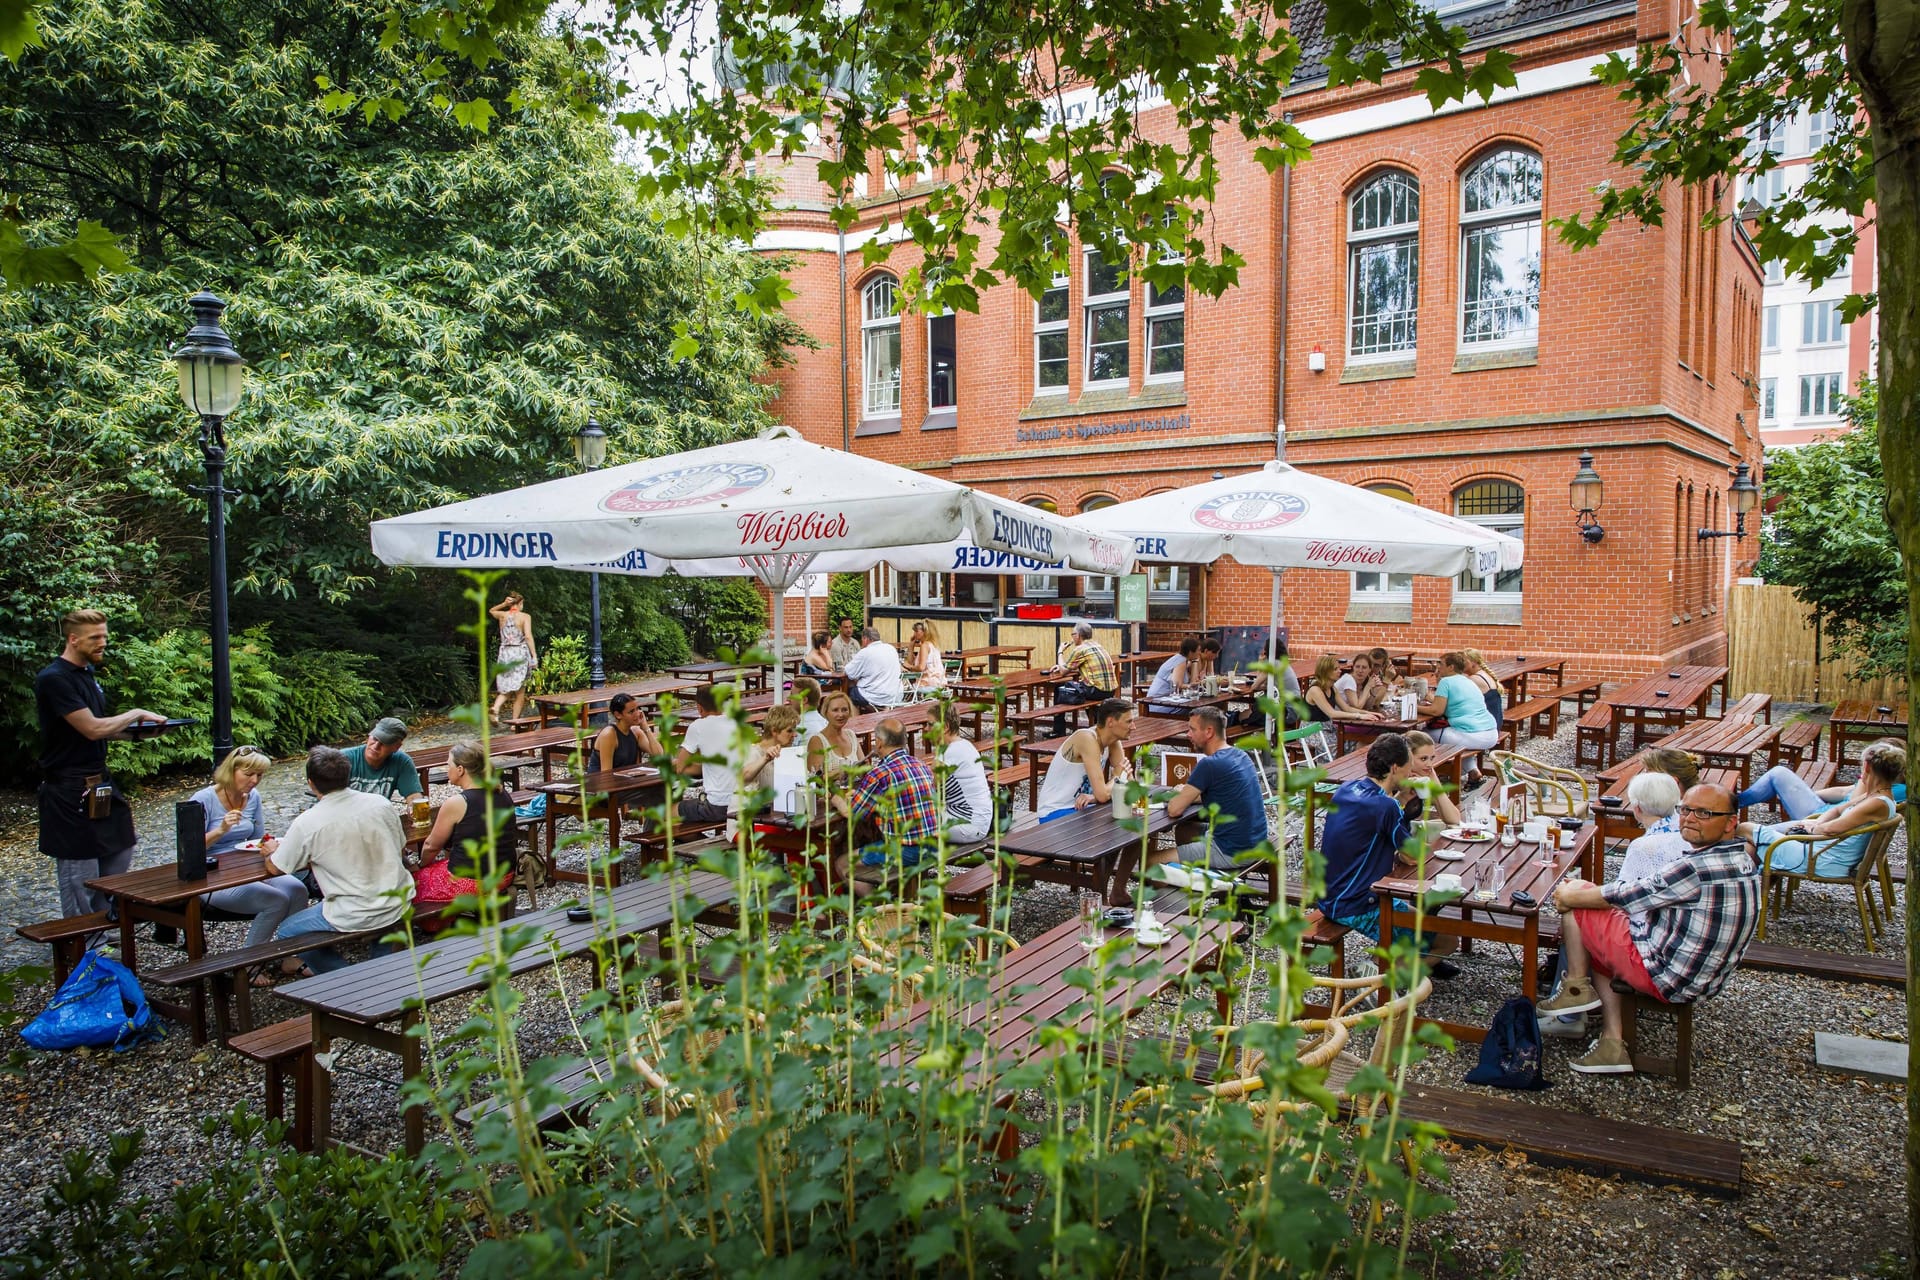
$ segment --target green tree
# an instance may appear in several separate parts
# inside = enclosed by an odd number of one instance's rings
[[[1905,673],[1908,644],[1905,573],[1900,552],[1887,521],[1887,492],[1879,444],[1877,387],[1863,378],[1857,395],[1847,402],[1846,413],[1853,430],[1830,440],[1778,452],[1769,462],[1766,477],[1769,498],[1776,504],[1767,520],[1761,572],[1770,580],[1789,586],[1812,608],[1836,649],[1850,653],[1866,677]]]

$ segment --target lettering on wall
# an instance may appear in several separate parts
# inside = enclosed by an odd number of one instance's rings
[[[1015,438],[1018,443],[1042,443],[1057,442],[1062,445],[1100,438],[1148,433],[1188,431],[1193,427],[1190,415],[1184,412],[1177,415],[1142,417],[1112,422],[1038,426],[1016,428]]]

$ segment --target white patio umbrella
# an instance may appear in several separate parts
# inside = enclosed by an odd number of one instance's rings
[[[429,567],[554,568],[639,575],[752,576],[771,588],[777,665],[783,668],[784,591],[806,571],[862,571],[883,560],[911,569],[985,567],[997,552],[1016,562],[1003,571],[1060,566],[1101,574],[1123,573],[1133,558],[1127,540],[1098,534],[1062,517],[888,463],[810,443],[789,427],[775,427],[752,439],[594,471],[376,522],[371,526],[372,550],[386,564]],[[976,557],[980,563],[956,565],[956,557]]]
[[[1280,461],[1269,461],[1256,471],[1153,495],[1082,514],[1076,520],[1097,532],[1131,538],[1137,560],[1204,564],[1223,556],[1274,570],[1268,658],[1272,662],[1282,617],[1280,570],[1293,567],[1399,573],[1449,577],[1465,572],[1485,575],[1522,566],[1523,542],[1508,535],[1369,490],[1315,475]]]

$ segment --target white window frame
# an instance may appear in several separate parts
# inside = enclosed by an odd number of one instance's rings
[[[895,307],[898,283],[890,275],[879,275],[862,286],[861,303],[862,364],[862,420],[893,418],[901,415],[902,349],[902,325]],[[876,343],[885,343],[890,334],[893,346],[891,387],[875,377],[878,362],[875,358]]]
[[[1758,398],[1759,402],[1760,422],[1765,423],[1777,421],[1777,390],[1778,378],[1767,377],[1759,380]]]
[[[949,309],[944,309],[937,313],[928,315],[926,319],[926,374],[927,406],[929,412],[956,412],[958,397],[958,345],[957,316]],[[935,358],[934,323],[944,320],[949,321],[953,327],[952,365],[951,376],[951,400],[945,405],[936,405],[933,400],[937,380],[934,362]]]
[[[1021,593],[1022,597],[1043,598],[1054,598],[1059,596],[1058,576],[1052,574],[1022,574],[1021,579]]]
[[[1772,259],[1763,264],[1764,274],[1764,284],[1769,285],[1780,285],[1785,283],[1785,271],[1784,262],[1779,259]]]
[[[1457,511],[1460,493],[1481,484],[1493,483],[1517,486],[1512,481],[1499,477],[1490,477],[1483,480],[1471,480],[1455,488],[1449,505],[1455,508],[1456,518],[1524,539],[1526,496],[1522,490],[1522,510],[1520,514],[1461,514]],[[1481,575],[1481,587],[1477,589],[1463,589],[1457,576],[1453,581],[1453,598],[1455,603],[1471,605],[1513,605],[1522,603],[1524,592],[1524,576],[1519,590],[1503,591],[1493,589],[1499,575],[1497,571],[1494,575]]]
[[[1837,371],[1802,375],[1799,379],[1799,420],[1836,418],[1841,416],[1840,402],[1845,390],[1843,373]]]
[[[1459,250],[1460,281],[1456,321],[1460,348],[1472,351],[1492,351],[1538,347],[1541,300],[1540,281],[1536,279],[1532,300],[1532,326],[1516,334],[1511,333],[1492,338],[1470,338],[1467,318],[1470,310],[1467,294],[1469,247],[1476,234],[1505,227],[1529,236],[1536,260],[1542,257],[1542,224],[1544,189],[1544,164],[1539,154],[1524,148],[1505,145],[1483,155],[1461,175]],[[1529,158],[1539,170],[1541,189],[1540,196],[1493,208],[1467,212],[1466,203],[1475,173],[1509,155]]]
[[[1128,387],[1132,371],[1131,352],[1131,278],[1122,264],[1119,290],[1097,295],[1093,293],[1093,260],[1105,260],[1096,248],[1088,247],[1082,250],[1083,278],[1083,389],[1088,390]],[[1102,313],[1117,310],[1126,321],[1127,335],[1124,346],[1126,374],[1120,377],[1097,379],[1093,377],[1095,346],[1093,335],[1096,316]],[[1100,344],[1110,348],[1113,344]]]
[[[1419,184],[1416,178],[1402,170],[1390,169],[1373,176],[1350,194],[1347,201],[1347,361],[1351,364],[1397,362],[1414,357],[1417,352],[1417,331],[1419,300]],[[1361,261],[1371,252],[1403,245],[1410,252],[1412,284],[1412,308],[1405,323],[1409,339],[1403,344],[1361,350],[1357,339],[1361,320],[1356,311],[1357,291]],[[1401,188],[1413,205],[1412,219],[1358,230],[1354,225],[1362,200],[1391,187]],[[1369,322],[1377,330],[1381,321]]]
[[[1035,395],[1065,395],[1070,391],[1071,355],[1070,347],[1057,362],[1065,376],[1058,385],[1043,385],[1041,378],[1042,361],[1041,346],[1043,337],[1054,335],[1064,338],[1068,335],[1071,315],[1070,290],[1070,276],[1066,273],[1055,273],[1051,278],[1051,284],[1046,293],[1061,292],[1062,308],[1060,318],[1055,321],[1043,321],[1044,298],[1034,302],[1034,341],[1033,346]]]
[[[1847,326],[1840,316],[1838,299],[1830,300],[1808,300],[1801,304],[1802,349],[1841,346],[1847,342]]]
[[[1149,582],[1149,602],[1166,605],[1190,603],[1192,567],[1185,564],[1169,562],[1150,562],[1146,566]]]
[[[1146,351],[1142,377],[1145,383],[1175,383],[1184,381],[1185,365],[1185,285],[1180,283],[1163,292],[1148,281],[1143,289]],[[1155,353],[1164,349],[1178,349],[1179,368],[1155,373]],[[1184,252],[1162,241],[1158,262],[1164,266],[1184,263]],[[1180,339],[1170,344],[1162,340],[1164,328],[1170,324],[1178,324]],[[1176,210],[1169,208],[1162,218],[1162,226],[1173,226],[1177,219]]]
[[[1770,352],[1779,350],[1780,342],[1780,307],[1776,305],[1763,307],[1762,336],[1762,350]]]
[[[1837,115],[1830,109],[1810,110],[1807,114],[1808,140],[1807,150],[1809,155],[1819,151],[1834,134],[1837,124]]]
[[[890,605],[895,602],[897,585],[897,573],[889,563],[882,561],[875,564],[868,572],[868,603],[873,604],[885,604]]]
[[[1413,575],[1378,571],[1356,571],[1351,574],[1350,589],[1350,603],[1401,605],[1411,606],[1413,594]],[[1398,484],[1382,483],[1365,486],[1369,491],[1413,504],[1414,500],[1410,491]]]

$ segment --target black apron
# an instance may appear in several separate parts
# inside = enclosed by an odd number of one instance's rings
[[[112,799],[104,817],[89,819],[87,777],[96,776],[90,771],[64,770],[49,773],[38,787],[40,852],[60,860],[98,860],[131,848],[136,840],[132,809],[107,771],[99,774],[100,784],[112,787]]]

